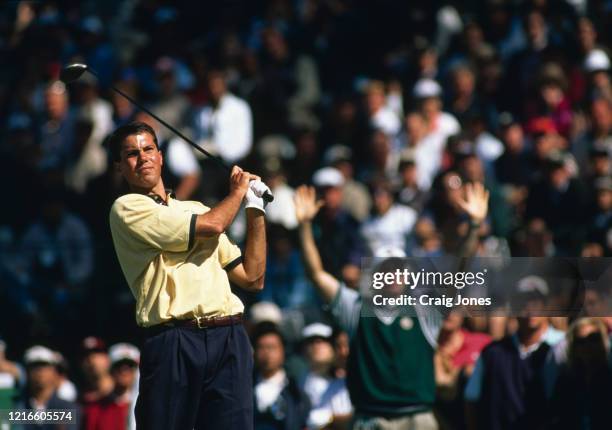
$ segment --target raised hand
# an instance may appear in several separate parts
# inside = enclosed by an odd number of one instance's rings
[[[468,183],[464,185],[465,197],[458,199],[457,203],[462,210],[468,215],[473,222],[478,223],[482,222],[486,217],[488,210],[488,206],[489,192],[484,187],[482,183],[476,182],[478,183]]]
[[[294,206],[295,204],[296,217],[299,223],[303,223],[310,222],[315,217],[319,210],[324,205],[323,201],[317,201],[315,188],[303,185],[298,187],[294,196]]]

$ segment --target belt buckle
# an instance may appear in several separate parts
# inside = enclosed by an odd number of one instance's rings
[[[205,324],[204,326],[203,318],[200,316],[196,316],[196,323],[198,328],[201,329],[206,328]]]

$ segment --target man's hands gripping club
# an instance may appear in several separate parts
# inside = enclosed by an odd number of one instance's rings
[[[243,171],[239,166],[233,166],[230,178],[230,193],[236,193],[246,200],[245,208],[247,209],[251,208],[259,210],[265,214],[265,207],[267,204],[262,197],[266,191],[270,192],[269,186],[262,182],[259,176]]]

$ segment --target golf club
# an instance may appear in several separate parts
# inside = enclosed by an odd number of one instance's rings
[[[196,149],[216,162],[227,171],[231,171],[230,167],[224,163],[222,159],[213,155],[201,147],[172,126],[135,100],[127,94],[119,89],[111,85],[110,88],[128,100],[134,105],[151,116],[162,124],[176,135],[191,145]],[[67,66],[60,72],[60,80],[66,84],[71,83],[79,79],[86,71],[99,78],[99,75],[86,64],[75,63]],[[268,190],[261,197],[268,203],[274,200],[273,196]],[[258,192],[253,188],[256,193]]]

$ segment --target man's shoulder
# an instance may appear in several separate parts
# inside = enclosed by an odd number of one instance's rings
[[[130,193],[121,196],[116,199],[112,205],[110,211],[110,215],[112,219],[115,216],[121,215],[124,211],[129,210],[133,210],[140,207],[151,205],[155,206],[155,202],[149,197],[145,195],[141,194],[134,193]]]

